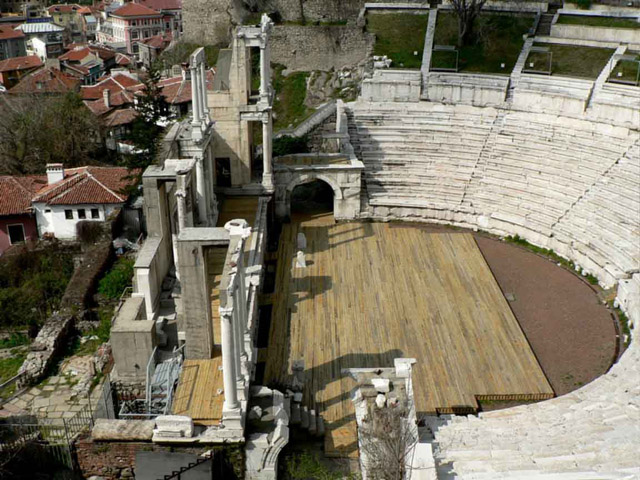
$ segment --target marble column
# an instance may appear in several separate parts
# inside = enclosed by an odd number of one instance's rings
[[[234,335],[233,316],[233,308],[220,308],[221,331],[222,353],[223,376],[224,392],[224,401],[223,408],[226,410],[233,410],[239,408],[236,379],[237,381],[236,366],[236,351]]]
[[[204,167],[203,163],[204,161],[202,156],[196,157],[196,177],[197,199],[199,220],[201,225],[208,225],[209,221],[208,216],[208,202],[206,188]]]
[[[236,380],[238,382],[243,382],[244,378],[242,370],[242,356],[246,356],[244,352],[244,344],[241,325],[240,313],[237,307],[237,301],[234,301],[233,314],[234,332],[236,355],[235,354]],[[234,299],[238,292],[237,289],[234,293]]]
[[[272,121],[271,114],[267,112],[267,119],[262,121],[263,125],[263,178],[262,183],[264,188],[269,189],[273,189],[272,157]]]
[[[187,227],[186,208],[186,192],[181,189],[176,192],[177,203],[178,219],[178,226],[180,231]]]
[[[202,115],[201,115],[206,127],[210,121],[208,104],[207,87],[207,80],[206,69],[203,61],[199,66],[199,71],[200,75],[199,82],[199,86],[201,94],[201,105],[202,109],[201,111]]]
[[[200,127],[201,119],[201,108],[200,101],[201,92],[198,88],[194,88],[198,83],[199,70],[198,70],[197,66],[193,65],[190,67],[191,75],[192,99],[192,125],[195,127]]]
[[[260,97],[267,97],[269,93],[269,78],[268,51],[268,47],[265,41],[260,48]]]

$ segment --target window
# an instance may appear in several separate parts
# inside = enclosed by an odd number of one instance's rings
[[[73,218],[73,211],[71,210],[65,210],[65,218],[68,220],[72,220]]]
[[[86,218],[86,214],[85,209],[78,209],[78,218],[80,219],[84,219]]]
[[[93,208],[92,210],[91,208],[91,218],[94,219],[98,219],[100,218],[99,211],[97,208]]]
[[[11,245],[18,243],[23,243],[25,240],[25,236],[24,231],[23,224],[16,224],[12,225],[8,225],[8,232]]]
[[[136,31],[132,31],[132,38],[133,40],[137,40],[138,38],[138,32]]]

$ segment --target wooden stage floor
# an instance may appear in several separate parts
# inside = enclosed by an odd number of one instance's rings
[[[397,224],[369,223],[334,223],[332,216],[324,215],[284,226],[280,239],[276,285],[264,384],[290,385],[292,361],[303,360],[305,369],[304,403],[321,414],[326,422],[325,454],[339,456],[353,455],[357,450],[354,415],[350,394],[354,382],[340,374],[344,367],[392,367],[395,357],[416,357],[413,376],[417,414],[468,413],[478,409],[477,400],[531,400],[552,398],[553,392],[508,304],[472,236],[467,233],[431,233],[419,228]],[[307,269],[292,268],[298,231],[305,233],[307,240]]]
[[[191,416],[196,424],[203,425],[218,425],[222,417],[222,404],[225,397],[217,391],[223,389],[220,322],[219,313],[219,286],[227,252],[226,246],[206,249],[206,256],[208,276],[207,284],[210,294],[214,342],[214,357],[210,359],[185,360],[174,399],[172,410],[173,414]],[[223,227],[227,221],[238,218],[245,218],[251,226],[254,222],[258,204],[258,197],[237,197],[228,198],[223,201],[217,224],[218,227]]]

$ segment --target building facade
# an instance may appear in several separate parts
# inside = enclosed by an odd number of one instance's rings
[[[157,11],[139,4],[129,3],[108,15],[106,20],[101,24],[97,33],[97,41],[107,43],[123,44],[128,54],[138,54],[138,42],[146,39],[164,32],[164,26],[163,15]]]
[[[15,30],[12,25],[0,25],[0,61],[10,58],[25,56],[26,54],[25,36],[23,32],[19,30]]]

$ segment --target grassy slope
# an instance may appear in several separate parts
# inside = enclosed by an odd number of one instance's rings
[[[548,47],[552,54],[552,74],[593,79],[597,78],[600,72],[610,58],[614,51],[613,49],[598,48],[567,45],[550,45],[546,44],[541,46]],[[530,62],[534,62],[534,64],[546,64],[546,54],[531,53],[527,60],[527,68]]]
[[[285,78],[282,74],[283,66],[275,65],[273,72],[273,86],[276,92],[276,98],[274,102],[274,110],[276,117],[274,124],[274,130],[277,131],[284,128],[288,128],[290,124],[294,126],[301,122],[314,111],[304,104],[306,96],[306,85],[309,72],[300,72],[292,73]]]
[[[459,58],[459,70],[469,72],[498,73],[510,74],[516,62],[524,41],[523,36],[533,26],[533,15],[515,15],[484,13],[478,19],[475,26],[475,33],[478,40],[475,44],[466,46],[460,49]],[[457,45],[458,23],[457,16],[452,12],[439,12],[434,39],[434,45]],[[434,52],[432,59],[432,67],[441,68],[450,68],[455,66],[455,55],[448,52]],[[505,63],[505,69],[501,68],[501,63]]]
[[[568,15],[560,15],[557,24],[563,24],[578,25],[600,27],[617,28],[636,29],[640,28],[640,23],[633,19],[625,18],[602,17],[596,16]]]
[[[405,14],[368,13],[367,18],[367,31],[376,35],[376,42],[374,48],[374,55],[386,55],[393,60],[392,68],[421,68],[421,63],[428,18],[427,14]]]

